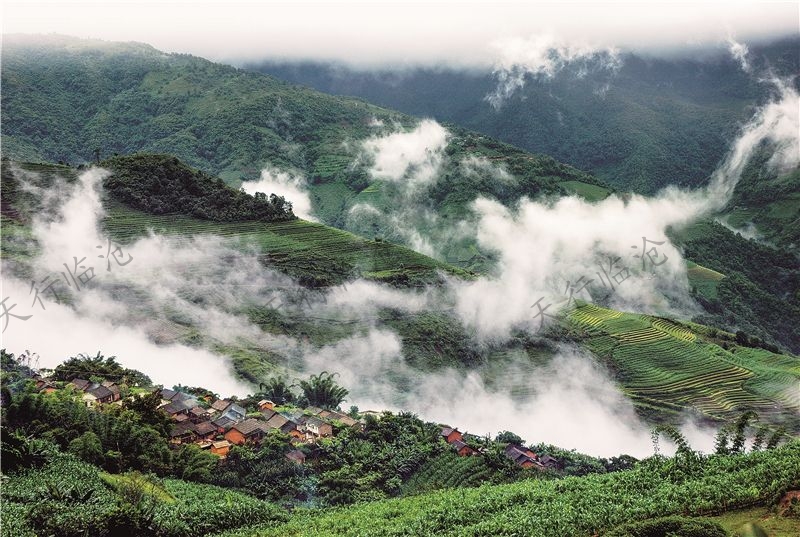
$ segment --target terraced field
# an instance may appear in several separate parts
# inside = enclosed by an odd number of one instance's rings
[[[403,247],[388,242],[367,240],[345,231],[298,219],[293,221],[269,223],[255,222],[221,223],[202,220],[180,215],[152,215],[131,209],[120,204],[110,203],[103,225],[113,239],[123,244],[145,235],[148,230],[183,238],[204,234],[210,234],[237,239],[243,243],[258,245],[269,263],[297,278],[307,277],[319,282],[339,282],[355,272],[365,278],[404,285],[435,281],[438,270],[467,277],[469,273]]]
[[[677,412],[688,407],[711,419],[729,419],[746,410],[754,410],[765,420],[785,424],[800,430],[800,358],[726,343],[730,350],[723,348],[696,325],[655,317],[614,311],[591,304],[582,304],[567,314],[568,321],[577,329],[584,344],[614,370],[624,390],[643,409],[655,408],[661,411]]]

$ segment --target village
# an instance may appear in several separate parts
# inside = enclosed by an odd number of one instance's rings
[[[233,446],[248,446],[257,448],[271,431],[277,431],[287,436],[294,448],[286,453],[286,459],[298,464],[306,463],[306,453],[299,447],[316,444],[322,440],[332,438],[347,428],[362,429],[367,415],[380,419],[381,412],[365,411],[354,415],[312,406],[302,408],[289,405],[278,406],[271,400],[263,399],[246,407],[238,400],[216,398],[209,394],[199,396],[179,389],[153,388],[153,392],[142,390],[131,392],[128,387],[109,380],[76,378],[65,383],[37,375],[33,379],[39,393],[51,393],[57,390],[72,390],[88,408],[99,409],[105,405],[119,405],[127,398],[132,398],[157,391],[161,401],[158,409],[171,420],[172,425],[169,437],[169,444],[174,447],[192,443],[224,460]],[[504,450],[505,456],[521,468],[541,470],[558,467],[559,461],[548,455],[540,456],[518,443],[509,443]],[[470,440],[470,435],[442,423],[439,436],[460,457],[481,456],[485,448]]]

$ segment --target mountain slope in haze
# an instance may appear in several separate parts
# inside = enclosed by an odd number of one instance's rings
[[[620,65],[609,68],[607,58],[567,66],[552,77],[525,75],[523,88],[517,90],[496,110],[486,99],[499,85],[493,73],[450,69],[362,70],[325,64],[265,62],[250,68],[330,93],[355,96],[411,114],[429,116],[481,132],[533,152],[546,154],[595,175],[618,189],[650,194],[669,184],[695,186],[704,183],[723,156],[740,123],[748,119],[754,106],[767,95],[767,89],[745,72],[726,50],[702,51],[693,58],[656,58],[627,53],[619,57]],[[756,73],[768,64],[774,74],[791,76],[800,70],[797,39],[787,39],[770,44],[751,47],[750,63]]]
[[[357,99],[331,96],[264,76],[185,55],[164,54],[144,44],[89,41],[63,37],[10,37],[4,40],[2,70],[3,152],[14,159],[77,163],[141,151],[174,154],[192,166],[199,167],[238,187],[242,180],[256,179],[264,167],[271,174],[288,174],[296,187],[307,192],[313,213],[326,224],[367,236],[384,238],[419,248],[418,236],[428,239],[427,253],[466,266],[481,267],[481,255],[465,241],[447,239],[450,221],[469,219],[469,205],[480,194],[510,204],[522,197],[559,196],[575,192],[597,200],[612,190],[594,178],[549,157],[532,155],[487,137],[455,127],[446,130],[400,113],[380,108]],[[405,154],[388,155],[389,171],[378,173],[382,152],[391,153],[402,146],[417,159],[404,169],[397,169]],[[398,213],[397,196],[412,196],[420,211],[414,215]],[[418,178],[434,192],[411,192],[404,187]],[[391,137],[407,133],[404,142]],[[379,214],[386,208],[394,210],[389,216]]]
[[[560,344],[574,344],[589,350],[612,375],[646,421],[680,423],[687,409],[703,420],[726,421],[747,410],[757,411],[765,423],[800,431],[796,417],[800,402],[790,394],[799,374],[800,363],[795,356],[764,350],[716,329],[586,305],[566,314],[563,325],[536,336],[520,333],[506,343],[480,344],[455,316],[449,299],[441,287],[441,274],[468,279],[475,276],[392,243],[363,239],[346,232],[297,219],[268,222],[244,218],[228,221],[193,215],[191,199],[202,199],[204,187],[237,192],[170,156],[142,154],[111,158],[103,163],[112,173],[103,183],[105,217],[101,225],[113,240],[129,247],[139,239],[162,241],[182,266],[178,294],[165,311],[137,281],[114,283],[113,298],[133,311],[125,323],[150,325],[148,335],[160,344],[180,344],[208,349],[231,358],[237,375],[256,384],[277,371],[295,371],[304,367],[291,346],[277,348],[269,342],[282,337],[305,340],[315,350],[367,333],[374,327],[395,333],[402,344],[399,363],[388,365],[386,382],[414,383],[419,375],[452,369],[481,374],[492,389],[522,397],[535,397],[529,377],[517,373],[521,362],[534,373],[539,366],[555,366]],[[35,194],[75,185],[79,171],[66,167],[11,163],[3,160],[2,256],[5,270],[27,280],[36,276],[37,243],[30,225],[45,201]],[[237,266],[237,258],[286,275],[292,281],[264,281],[243,294],[226,296],[226,283],[208,289],[203,269],[181,259],[192,256],[196,238],[219,237],[231,246],[221,252],[222,272],[212,272],[213,279],[227,280],[224,266]],[[387,304],[368,315],[369,295],[362,303],[356,295],[377,293],[364,287],[355,292],[356,314],[324,306],[331,293],[341,293],[358,278],[382,285],[387,290],[423,291],[436,297],[422,310]],[[257,330],[229,341],[210,333],[193,311],[192,302],[232,317],[240,317]],[[274,307],[271,286],[289,286],[284,307]],[[187,200],[165,215],[159,207],[179,191]],[[173,269],[162,269],[165,282],[174,281]],[[336,369],[341,356],[324,365]],[[196,290],[190,284],[200,271],[199,284]],[[61,176],[68,186],[58,186]]]

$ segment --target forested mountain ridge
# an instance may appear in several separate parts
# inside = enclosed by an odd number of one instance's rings
[[[414,115],[426,115],[478,131],[533,152],[546,154],[588,172],[619,189],[651,193],[668,184],[695,186],[704,183],[722,158],[738,127],[767,95],[767,88],[742,70],[739,62],[721,48],[659,57],[633,53],[620,53],[613,69],[607,68],[608,58],[569,65],[552,76],[525,75],[523,85],[496,109],[484,98],[493,93],[500,82],[490,70],[460,70],[452,68],[361,69],[347,66],[301,62],[284,63],[276,61],[253,64],[249,68],[337,95],[352,95]],[[796,37],[750,46],[750,70],[791,77],[800,70]]]
[[[63,37],[32,38],[7,36],[3,45],[3,155],[22,161],[81,163],[133,152],[169,153],[238,187],[243,180],[280,176],[285,177],[309,197],[312,213],[324,223],[370,237],[380,237],[414,247],[414,236],[432,237],[439,257],[462,266],[482,267],[481,254],[464,241],[446,240],[449,221],[469,218],[469,204],[481,194],[511,205],[521,197],[558,196],[576,192],[591,199],[602,199],[612,190],[593,177],[546,156],[530,154],[487,137],[453,126],[446,128],[352,98],[335,97],[261,75],[186,55],[164,54],[147,45],[81,40]],[[398,214],[397,196],[411,196],[397,180],[400,175],[405,178],[420,176],[433,191],[428,195],[415,194],[419,211],[451,219],[446,221]],[[394,136],[404,135],[409,152],[418,160],[404,169],[375,170],[383,153],[394,151]],[[378,216],[370,208],[388,209],[388,215]],[[385,159],[396,168],[397,155]],[[289,199],[297,213],[298,200]]]

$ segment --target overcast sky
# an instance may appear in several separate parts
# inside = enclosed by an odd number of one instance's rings
[[[553,42],[574,46],[609,47],[658,50],[724,43],[729,37],[746,42],[767,37],[798,34],[800,2],[639,2],[635,3],[587,2],[556,3],[438,2],[270,2],[140,1],[44,2],[29,0],[22,2],[3,2],[3,33],[57,33],[110,40],[142,41],[169,52],[187,52],[215,60],[234,62],[270,58],[336,60],[354,64],[444,64],[468,66],[492,66],[508,40],[536,40],[544,34]]]

